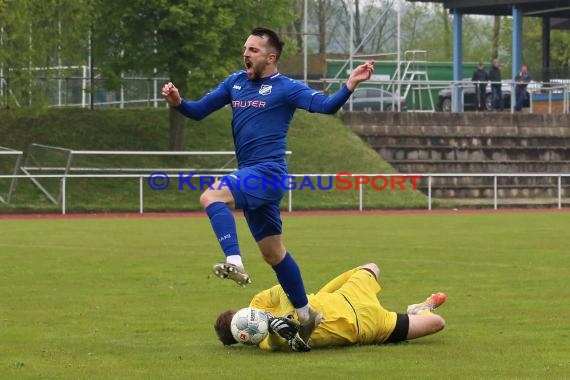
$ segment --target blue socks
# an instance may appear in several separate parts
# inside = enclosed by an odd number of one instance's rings
[[[240,253],[235,220],[229,207],[224,202],[215,202],[208,206],[205,210],[209,218],[215,234],[226,257],[232,256],[237,260]],[[297,309],[307,308],[308,300],[301,275],[301,270],[289,252],[287,252],[283,260],[278,264],[273,267],[279,282],[293,305]]]
[[[300,268],[288,251],[283,260],[278,264],[273,267],[279,282],[293,305],[297,310],[308,305],[308,300],[301,275]]]
[[[226,257],[233,255],[240,255],[240,251],[236,229],[236,225],[234,217],[229,207],[224,202],[215,202],[208,206],[205,210],[209,218],[215,234]]]

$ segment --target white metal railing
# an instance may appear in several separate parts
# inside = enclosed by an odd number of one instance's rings
[[[12,172],[15,176],[17,174],[20,163],[23,156],[23,151],[16,150],[9,148],[0,146],[0,157],[5,156],[11,156],[15,157],[14,164],[12,168]],[[6,193],[4,194],[0,194],[0,203],[9,203],[12,195],[15,189],[16,183],[16,178],[12,178],[10,184]]]
[[[144,104],[156,108],[160,106],[167,107],[168,105],[160,94],[160,87],[169,80],[168,76],[155,74],[147,76],[137,75],[122,75],[119,89],[108,89],[101,78],[100,70],[93,68],[96,72],[91,78],[89,65],[77,66],[32,67],[20,69],[10,68],[0,73],[0,96],[6,96],[4,90],[5,88],[18,108],[21,104],[16,96],[25,96],[31,100],[28,105],[32,105],[32,88],[26,92],[21,90],[18,82],[12,83],[15,79],[10,73],[21,71],[32,71],[31,83],[36,83],[36,87],[41,86],[43,90],[36,89],[38,93],[42,92],[48,94],[45,99],[49,107],[77,107],[88,108],[92,103],[94,107],[109,106],[117,106],[122,109],[131,104]]]
[[[106,173],[117,174],[126,172],[143,174],[157,171],[170,172],[198,171],[202,173],[210,172],[223,173],[229,173],[238,169],[228,166],[236,163],[236,151],[137,151],[115,150],[75,150],[67,148],[34,143],[32,143],[31,148],[27,156],[23,165],[19,167],[39,190],[54,204],[58,204],[61,197],[61,188],[59,194],[51,194],[38,180],[39,176],[34,176],[34,171],[66,176],[74,172],[85,173]],[[143,156],[178,157],[217,156],[224,157],[224,162],[215,168],[159,168],[137,167],[79,167],[73,165],[73,160],[79,156],[87,157],[100,156]],[[64,166],[43,165],[35,161],[34,153],[43,148],[46,152],[53,151],[65,154],[64,160],[65,162]],[[287,150],[285,154],[286,160],[291,156],[292,151]],[[28,163],[31,159],[32,164]],[[19,160],[16,167],[18,167]]]
[[[54,95],[48,101],[49,107],[89,107],[92,102],[95,107],[110,106],[116,106],[123,108],[131,104],[146,104],[153,107],[168,107],[160,93],[161,84],[168,82],[168,77],[160,76],[122,76],[121,87],[118,91],[106,90],[98,77],[93,79],[97,82],[96,87],[99,91],[92,95],[89,90],[91,86],[86,66],[75,66],[70,67],[38,68],[33,70],[64,71],[68,69],[83,71],[70,77],[53,78],[47,77],[41,79]],[[360,87],[373,86],[379,86],[396,95],[396,99],[403,95],[406,89],[411,89],[411,96],[407,96],[412,104],[408,111],[423,111],[421,96],[425,94],[437,97],[437,91],[444,88],[451,89],[452,104],[455,104],[455,97],[460,96],[460,109],[453,111],[460,112],[464,109],[464,89],[473,87],[475,83],[470,80],[430,80],[424,79],[408,80],[398,72],[403,69],[397,66],[398,75],[388,75],[393,80],[377,80],[383,75],[375,75]],[[552,94],[562,95],[562,113],[569,113],[569,105],[570,83],[563,79],[551,79],[550,82],[531,81],[528,85],[527,90],[531,97],[530,112],[534,112],[532,106],[532,94],[539,93],[546,95],[549,103],[548,110],[552,113]],[[336,77],[308,81],[312,85],[328,90],[334,85],[340,85],[346,82],[347,78],[340,78]],[[501,81],[503,93],[510,93],[511,112],[514,112],[514,106],[515,82],[510,79]],[[4,97],[10,95],[16,105],[20,108],[20,103],[9,87],[5,78],[0,78],[0,88],[3,92]],[[406,62],[413,64],[425,64],[425,61],[400,61],[404,67]],[[394,101],[392,105],[393,111],[399,107],[399,102]],[[125,93],[130,93],[129,99],[125,98]],[[421,70],[426,72],[426,78],[430,70]],[[133,89],[125,91],[125,86]],[[352,98],[346,103],[350,106]],[[395,53],[386,53],[387,57]],[[419,98],[416,104],[416,94]],[[493,82],[485,82],[489,85]],[[3,100],[8,102],[7,97]]]
[[[411,174],[393,173],[389,174],[379,173],[374,174],[351,174],[352,179],[359,176],[368,177],[380,176],[387,177],[397,176],[401,177],[405,176],[409,178],[415,176],[423,179],[427,178],[428,184],[427,194],[428,210],[432,210],[432,178],[437,177],[482,177],[493,178],[493,209],[497,210],[499,205],[498,192],[498,178],[513,177],[553,177],[557,178],[557,208],[562,209],[562,177],[570,177],[570,173],[433,173],[421,174],[415,173]],[[138,179],[139,183],[139,213],[144,214],[144,179],[149,177],[151,173],[147,174],[66,174],[68,175],[54,174],[22,175],[0,175],[0,179],[13,178],[50,178],[55,179],[59,178],[61,182],[61,213],[66,215],[66,191],[67,179],[76,178],[131,178]],[[290,174],[291,177],[299,178],[306,177],[326,177],[330,176],[335,177],[338,173],[332,174]],[[363,211],[364,195],[364,186],[360,186],[359,190],[359,211]],[[293,190],[288,190],[288,212],[293,212]],[[196,174],[192,178],[209,177],[219,177],[219,174]],[[176,174],[162,173],[170,177]]]
[[[392,105],[392,109],[398,109],[398,99],[402,94],[396,89],[411,87],[418,91],[426,91],[434,92],[445,89],[450,90],[450,94],[451,104],[455,104],[455,98],[459,92],[460,100],[460,109],[453,112],[463,112],[465,103],[465,89],[473,89],[474,85],[484,82],[474,82],[470,80],[457,80],[459,81],[441,80],[377,80],[373,78],[362,84],[359,88],[372,87],[376,86],[392,92],[394,95]],[[529,95],[529,112],[534,112],[533,107],[533,94],[541,94],[547,98],[549,113],[553,113],[553,96],[561,97],[562,108],[561,112],[566,114],[570,112],[570,83],[557,81],[558,82],[533,82],[528,84],[527,91]],[[502,92],[503,100],[509,100],[510,104],[506,109],[510,109],[512,113],[515,112],[515,92],[516,82],[509,80],[504,80],[500,82],[486,82],[488,91],[490,91],[490,85],[494,83],[500,83]],[[339,86],[345,83],[347,79],[331,78],[324,78],[319,81],[312,81],[313,84],[319,83],[329,85],[335,83]],[[353,99],[351,97],[347,102],[349,106]],[[408,107],[408,111],[414,112],[413,108]],[[454,89],[459,89],[462,91],[454,91]]]
[[[423,175],[423,178],[428,177],[428,210],[432,210],[432,199],[431,195],[432,185],[432,178],[435,177],[493,177],[493,207],[496,211],[498,208],[498,178],[515,177],[544,177],[557,178],[557,207],[562,209],[562,177],[570,177],[570,174],[566,173],[431,173]]]

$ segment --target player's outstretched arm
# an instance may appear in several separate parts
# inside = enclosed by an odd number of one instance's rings
[[[195,120],[200,120],[229,103],[230,99],[226,83],[225,81],[215,89],[197,101],[187,100],[182,99],[179,91],[171,81],[163,86],[162,90],[162,94],[168,104],[172,107],[174,107],[184,115]]]
[[[310,95],[310,105],[308,108],[304,108],[303,105],[297,105],[298,108],[303,108],[311,112],[330,114],[337,112],[348,99],[352,93],[356,88],[358,84],[370,78],[374,69],[374,61],[369,61],[354,69],[351,74],[346,85],[341,87],[338,91],[331,95],[327,96],[313,92]]]

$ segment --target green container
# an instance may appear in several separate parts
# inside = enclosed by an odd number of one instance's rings
[[[429,96],[429,92],[431,92],[433,102],[433,106],[437,109],[438,95],[438,91],[442,88],[449,86],[445,84],[438,84],[430,83],[428,87],[428,81],[449,81],[453,80],[453,62],[402,61],[400,68],[400,79],[404,73],[408,68],[408,79],[412,72],[419,73],[413,76],[414,81],[425,81],[425,84],[418,83],[410,86],[406,99],[408,110],[431,110],[431,102]],[[327,77],[347,80],[349,73],[349,66],[348,61],[340,60],[327,60]],[[397,67],[397,61],[376,61],[374,75],[384,81],[396,80],[395,75]],[[467,62],[462,65],[462,78],[471,78],[473,72],[477,66],[477,62]],[[390,92],[395,92],[393,86],[386,84],[370,84],[367,86],[381,87]],[[364,60],[353,60],[353,68],[364,62]],[[331,92],[336,90],[340,87],[338,83],[334,83],[330,88]],[[406,90],[406,85],[402,85],[400,93],[403,95]]]

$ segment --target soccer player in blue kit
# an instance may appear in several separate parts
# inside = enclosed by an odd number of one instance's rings
[[[284,43],[274,31],[266,28],[255,28],[245,42],[243,56],[245,68],[230,75],[215,89],[197,101],[183,100],[178,90],[171,82],[164,85],[162,93],[167,103],[189,118],[199,120],[228,104],[233,108],[232,129],[238,165],[238,170],[224,177],[202,193],[200,201],[208,216],[215,234],[226,257],[226,262],[215,264],[212,269],[218,277],[230,279],[243,286],[251,282],[242,262],[234,218],[231,209],[243,209],[247,223],[264,259],[274,270],[278,280],[298,314],[301,326],[300,336],[306,341],[323,316],[310,309],[300,269],[293,257],[286,249],[282,240],[282,224],[279,207],[285,191],[279,180],[288,174],[286,159],[286,136],[296,108],[318,113],[335,114],[348,99],[359,83],[369,79],[375,67],[372,60],[355,68],[342,88],[332,95],[327,96],[278,72],[277,65]]]

